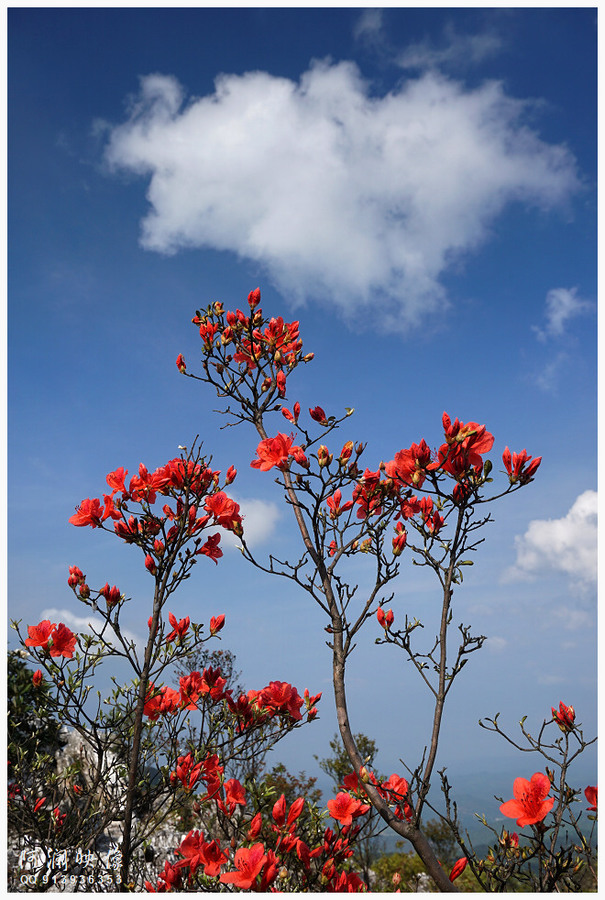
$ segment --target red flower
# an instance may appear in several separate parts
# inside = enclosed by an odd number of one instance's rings
[[[33,813],[37,813],[42,806],[46,803],[46,797],[44,797],[37,800],[34,806]]]
[[[186,363],[183,355],[179,353],[176,359],[176,365],[181,373],[186,373]]]
[[[342,499],[342,494],[339,488],[337,489],[334,494],[326,499],[326,502],[330,510],[330,518],[335,519],[344,512],[352,508],[354,504],[353,501],[348,501],[343,504],[341,503]]]
[[[49,650],[49,639],[51,635],[51,631],[56,626],[49,621],[51,620],[44,620],[35,626],[28,626],[28,632],[29,636],[25,641],[25,646],[35,647],[39,646]]]
[[[107,475],[106,480],[109,487],[115,492],[125,492],[125,478],[128,473],[129,472],[122,467],[120,467]]]
[[[193,710],[197,708],[197,701],[202,690],[202,677],[199,672],[195,671],[186,676],[182,676],[179,680],[179,684],[181,697],[181,701],[183,708],[189,709]]]
[[[277,826],[280,827],[284,825],[286,818],[286,799],[284,794],[282,794],[279,799],[274,805],[272,811],[272,817]]]
[[[290,455],[295,451],[302,452],[300,447],[292,447],[293,439],[293,435],[288,436],[282,433],[278,433],[275,438],[268,438],[260,442],[257,448],[257,459],[253,460],[250,465],[263,471],[268,471],[274,466],[280,469],[287,468]]]
[[[169,613],[169,621],[173,628],[173,630],[166,638],[166,642],[171,642],[177,638],[181,641],[189,628],[190,622],[189,616],[178,621],[177,620],[173,613]]]
[[[370,809],[369,805],[363,803],[359,800],[353,798],[350,794],[343,792],[339,792],[335,798],[328,801],[327,806],[331,816],[335,819],[341,822],[342,826],[351,825],[353,818],[364,814]]]
[[[218,806],[226,815],[231,816],[237,805],[246,805],[245,790],[241,784],[237,779],[230,779],[225,782],[223,786],[225,794],[225,802],[218,797]]]
[[[519,454],[513,453],[506,447],[502,457],[511,484],[519,483],[526,484],[532,479],[541,462],[542,457],[535,458],[525,469],[526,464],[533,458],[527,455],[525,448]]]
[[[236,887],[246,890],[250,890],[257,876],[261,871],[268,858],[264,851],[265,849],[263,843],[258,843],[249,848],[241,848],[236,852],[234,862],[238,871],[234,872],[225,873],[220,876],[220,882],[225,883],[231,883]]]
[[[227,469],[225,484],[230,485],[235,479],[237,475],[237,469],[232,465]]]
[[[554,720],[565,734],[574,728],[575,712],[573,706],[566,706],[563,702],[559,702],[559,712],[553,707],[551,707],[552,715]]]
[[[295,402],[292,413],[291,411],[285,407],[282,407],[281,413],[287,420],[296,425],[300,414],[301,408],[299,402]]]
[[[116,603],[121,599],[121,592],[115,585],[110,588],[108,582],[107,582],[103,588],[99,591],[99,595],[104,597],[108,606],[112,606]]]
[[[220,631],[224,627],[225,621],[225,616],[226,615],[222,614],[216,617],[211,617],[209,625],[210,633],[212,635],[214,635]]]
[[[423,438],[419,444],[413,443],[410,448],[399,451],[395,456],[394,460],[386,464],[385,469],[387,475],[395,481],[399,480],[405,484],[421,487],[426,477],[426,471],[431,461],[431,451]]]
[[[157,571],[156,561],[154,559],[150,554],[147,554],[145,558],[145,566],[150,573],[154,576],[156,575]]]
[[[261,298],[261,293],[260,288],[256,288],[256,289],[250,292],[248,296],[248,303],[252,311],[257,307],[260,302]]]
[[[63,656],[66,658],[71,658],[75,649],[76,639],[76,635],[61,622],[52,633],[52,645],[50,649],[50,654],[52,657],[59,656]]]
[[[81,570],[76,566],[69,566],[69,572],[68,585],[73,588],[80,584],[83,584],[85,581],[85,577]]]
[[[223,553],[219,546],[221,535],[218,533],[209,537],[204,545],[196,551],[196,555],[202,554],[206,555],[217,564],[220,557],[222,557]]]
[[[319,405],[314,408],[309,410],[310,415],[312,419],[322,425],[327,425],[328,423],[325,412]]]
[[[396,536],[392,539],[393,555],[397,556],[401,555],[406,544],[407,540],[407,533],[402,523],[398,521],[396,528]]]
[[[461,875],[464,870],[466,866],[468,861],[466,857],[461,857],[463,858],[458,859],[452,868],[449,878],[450,882],[452,882]]]
[[[91,499],[86,497],[76,509],[75,514],[70,517],[69,522],[75,526],[80,527],[91,525],[93,528],[100,527],[103,520],[106,517],[100,503],[98,498]]]
[[[33,674],[32,678],[32,682],[35,688],[39,687],[43,680],[43,674],[41,670],[37,669]]]
[[[524,778],[515,779],[513,787],[514,798],[502,804],[499,809],[505,817],[516,818],[517,826],[522,827],[542,821],[551,810],[555,801],[554,797],[546,799],[551,787],[550,780],[544,773],[535,772],[530,781]]]
[[[171,784],[175,784],[177,780],[180,780],[185,790],[191,791],[195,785],[199,777],[202,766],[202,762],[195,764],[191,752],[186,755],[178,757],[176,770],[170,774],[170,778]]]
[[[446,443],[439,448],[437,460],[429,465],[429,469],[441,469],[458,479],[471,468],[483,468],[483,460],[480,454],[488,452],[492,448],[494,440],[493,435],[486,430],[486,426],[471,422],[464,424],[457,419],[452,423],[448,414],[444,412],[442,419],[445,433]]]
[[[377,611],[377,618],[380,625],[386,630],[390,627],[394,620],[394,616],[393,611],[389,609],[386,615],[384,611],[380,606]]]
[[[584,791],[586,799],[591,806],[588,807],[589,811],[597,811],[598,790],[598,786],[588,786]]]
[[[263,688],[258,697],[259,705],[273,713],[285,713],[289,715],[298,722],[303,718],[299,710],[303,704],[303,700],[299,695],[297,689],[289,683],[273,681],[267,687]]]
[[[205,505],[206,511],[212,514],[216,524],[229,530],[234,531],[238,530],[238,526],[241,527],[242,520],[239,512],[240,508],[238,504],[227,496],[222,490],[206,498]]]

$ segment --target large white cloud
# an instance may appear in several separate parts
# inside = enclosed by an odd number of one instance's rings
[[[160,75],[145,76],[125,122],[109,129],[106,159],[113,171],[124,170],[149,178],[148,199],[151,207],[142,224],[143,247],[168,254],[190,246],[232,251],[261,265],[279,290],[296,301],[311,298],[333,303],[349,314],[380,305],[384,325],[404,328],[447,303],[440,276],[488,237],[491,223],[510,201],[547,208],[566,201],[578,186],[574,157],[565,147],[546,144],[524,121],[530,105],[507,96],[502,85],[492,81],[472,89],[432,71],[406,81],[385,96],[376,96],[353,63],[315,62],[296,82],[260,71],[217,77],[213,94],[187,101],[175,77]]]
[[[517,556],[516,564],[507,574],[509,578],[521,578],[549,571],[560,572],[570,576],[576,584],[587,586],[595,583],[597,578],[597,492],[590,490],[579,495],[566,515],[558,519],[532,520],[524,535],[515,538]]]

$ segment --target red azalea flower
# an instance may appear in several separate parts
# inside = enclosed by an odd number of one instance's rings
[[[196,551],[196,555],[202,554],[207,556],[218,564],[218,559],[222,557],[223,553],[219,546],[221,537],[219,533],[211,536],[207,539],[205,544]]]
[[[220,631],[224,627],[225,621],[225,616],[226,615],[222,614],[216,617],[211,617],[209,625],[210,634],[214,635]]]
[[[370,806],[354,798],[350,794],[343,792],[339,792],[336,797],[327,802],[327,806],[331,816],[338,821],[344,826],[352,824],[353,818],[362,815],[370,809]]]
[[[449,878],[450,882],[452,882],[461,875],[464,870],[466,866],[468,861],[466,857],[461,857],[463,858],[458,859],[452,868]]]
[[[268,471],[274,466],[280,469],[287,468],[290,455],[292,455],[294,450],[302,452],[300,447],[292,448],[294,438],[293,435],[288,436],[282,433],[278,433],[274,438],[268,438],[260,442],[257,448],[257,459],[253,460],[250,465],[263,471]]]
[[[59,656],[63,656],[66,658],[71,658],[75,649],[76,639],[76,635],[72,633],[70,629],[61,622],[52,633],[52,645],[50,649],[50,654],[52,657]]]
[[[43,674],[41,670],[37,669],[33,674],[32,678],[32,682],[35,688],[39,687],[43,680]]]
[[[419,444],[413,443],[410,448],[402,450],[395,454],[394,460],[385,465],[386,474],[395,481],[399,481],[406,485],[412,485],[417,488],[421,487],[426,477],[426,471],[431,461],[431,451],[423,438]]]
[[[128,472],[124,467],[120,467],[107,475],[106,480],[109,487],[115,492],[125,492],[125,478]]]
[[[176,359],[176,365],[181,373],[186,373],[186,363],[183,355],[179,353]]]
[[[106,516],[98,498],[91,499],[86,497],[76,509],[76,513],[69,518],[69,522],[75,526],[82,527],[89,525],[94,528],[100,527],[103,520]]]
[[[309,408],[309,413],[312,419],[322,425],[327,425],[328,421],[325,413],[322,407],[316,406],[314,409]]]
[[[36,647],[38,646],[48,650],[48,645],[51,632],[55,627],[55,624],[51,623],[50,620],[44,620],[35,626],[28,626],[28,632],[29,636],[25,641],[25,646]]]
[[[353,501],[348,501],[342,504],[342,494],[339,488],[337,489],[334,494],[326,499],[327,506],[330,510],[330,518],[335,519],[340,515],[353,507]]]
[[[85,577],[81,570],[76,566],[69,566],[69,572],[68,585],[73,588],[77,587],[76,586],[85,582]]]
[[[511,453],[507,445],[502,457],[511,484],[519,483],[526,484],[530,481],[538,468],[541,462],[542,457],[538,457],[529,463],[532,457],[527,455],[525,448],[519,454]],[[525,468],[526,463],[530,464]]]
[[[560,702],[558,711],[553,707],[551,707],[552,715],[554,720],[565,734],[574,728],[575,712],[574,707],[565,705],[563,702]]]
[[[384,611],[380,606],[377,611],[377,618],[380,625],[386,630],[390,627],[394,620],[394,616],[393,611],[389,609],[386,615]]]
[[[121,598],[121,592],[115,585],[110,588],[108,582],[107,582],[103,588],[99,591],[99,595],[104,597],[108,606],[112,606],[116,604]]]
[[[553,807],[555,801],[554,797],[546,799],[551,787],[549,778],[543,773],[539,772],[533,774],[530,781],[524,778],[515,779],[513,787],[514,798],[504,803],[499,807],[502,814],[511,818],[516,818],[516,824],[520,827],[537,823],[543,820]]]
[[[234,872],[225,873],[220,876],[220,882],[225,883],[232,883],[234,886],[244,890],[250,890],[256,878],[261,871],[268,857],[265,853],[265,849],[263,843],[258,843],[249,848],[241,848],[236,852],[234,862],[238,871]]]
[[[590,805],[588,808],[589,811],[597,811],[598,790],[598,786],[588,786],[584,791],[586,799]]]
[[[171,642],[178,637],[179,641],[182,640],[190,626],[190,619],[188,616],[178,621],[177,620],[173,613],[169,613],[169,621],[173,629],[173,630],[166,638],[166,642]]]

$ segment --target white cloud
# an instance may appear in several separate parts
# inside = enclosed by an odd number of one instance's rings
[[[230,497],[240,504],[240,512],[243,518],[244,537],[248,547],[252,548],[265,542],[272,534],[280,517],[280,511],[276,504],[259,499],[249,498],[239,498],[230,491]],[[230,532],[221,529],[221,546],[241,547],[241,543],[237,537]]]
[[[544,328],[533,326],[539,340],[545,341],[549,338],[558,338],[564,336],[567,324],[570,319],[587,312],[593,308],[591,303],[578,297],[578,287],[570,288],[556,288],[549,291],[546,297],[545,308],[546,323]]]
[[[486,642],[486,646],[489,651],[496,652],[501,652],[506,649],[507,649],[509,645],[509,641],[505,638],[498,636],[489,636]]]
[[[383,10],[378,8],[368,8],[362,12],[353,29],[353,35],[356,40],[367,41],[371,42],[383,34]]]
[[[576,585],[585,586],[595,584],[597,576],[597,492],[589,490],[581,494],[563,518],[531,521],[525,535],[515,537],[517,557],[516,563],[506,574],[507,580],[522,578],[547,571],[564,573],[574,580]]]
[[[473,89],[433,72],[408,80],[384,97],[373,96],[355,64],[316,62],[296,82],[260,71],[217,77],[214,94],[185,101],[182,89],[174,77],[154,75],[142,79],[140,94],[131,101],[128,121],[109,130],[106,160],[113,171],[127,170],[150,179],[147,196],[150,208],[142,223],[142,246],[168,255],[188,246],[231,251],[260,265],[280,292],[298,302],[309,299],[332,303],[347,314],[381,311],[383,327],[404,329],[448,305],[440,277],[488,237],[492,222],[511,200],[547,209],[566,201],[578,186],[575,161],[566,147],[546,144],[524,122],[527,104],[507,96],[502,85],[492,81]]]
[[[469,67],[480,63],[499,52],[502,47],[502,39],[494,32],[487,31],[473,35],[458,33],[452,24],[448,22],[444,29],[444,39],[440,47],[427,40],[408,46],[398,57],[398,64],[404,69],[427,69],[437,67]]]

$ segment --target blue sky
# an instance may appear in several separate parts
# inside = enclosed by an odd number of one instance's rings
[[[68,565],[80,565],[92,586],[117,583],[133,600],[121,620],[138,636],[149,613],[149,578],[135,552],[107,536],[67,524],[81,498],[100,495],[107,471],[161,465],[199,432],[217,468],[238,467],[237,493],[259,553],[297,554],[296,535],[270,478],[249,467],[257,442],[252,432],[222,430],[211,393],[179,376],[173,361],[183,351],[191,368],[200,342],[190,320],[196,308],[216,299],[240,307],[251,289],[261,285],[265,312],[300,319],[304,344],[317,358],[292,380],[291,399],[336,414],[347,405],[357,410],[341,437],[368,441],[367,462],[375,464],[423,437],[438,446],[442,412],[486,424],[496,437],[492,458],[498,471],[504,446],[544,457],[535,483],[493,508],[495,520],[458,597],[454,614],[490,639],[471,660],[452,695],[440,761],[462,776],[475,772],[531,774],[530,764],[476,726],[479,718],[499,711],[511,731],[523,714],[536,730],[558,700],[573,704],[590,735],[596,724],[596,11],[592,9],[180,9],[14,9],[9,10],[9,613],[29,624],[49,615],[81,628],[79,609],[66,585]],[[226,612],[225,644],[235,652],[247,687],[261,687],[275,677],[324,693],[320,721],[287,741],[276,755],[293,770],[317,771],[312,756],[324,756],[336,727],[322,617],[299,591],[247,567],[234,549],[217,566],[201,564],[172,606],[200,621]],[[414,763],[422,747],[427,700],[395,650],[374,645],[369,629],[350,666],[352,727],[376,738],[383,772],[401,770],[400,757]],[[438,598],[433,585],[409,566],[401,575],[393,608],[431,622]]]

